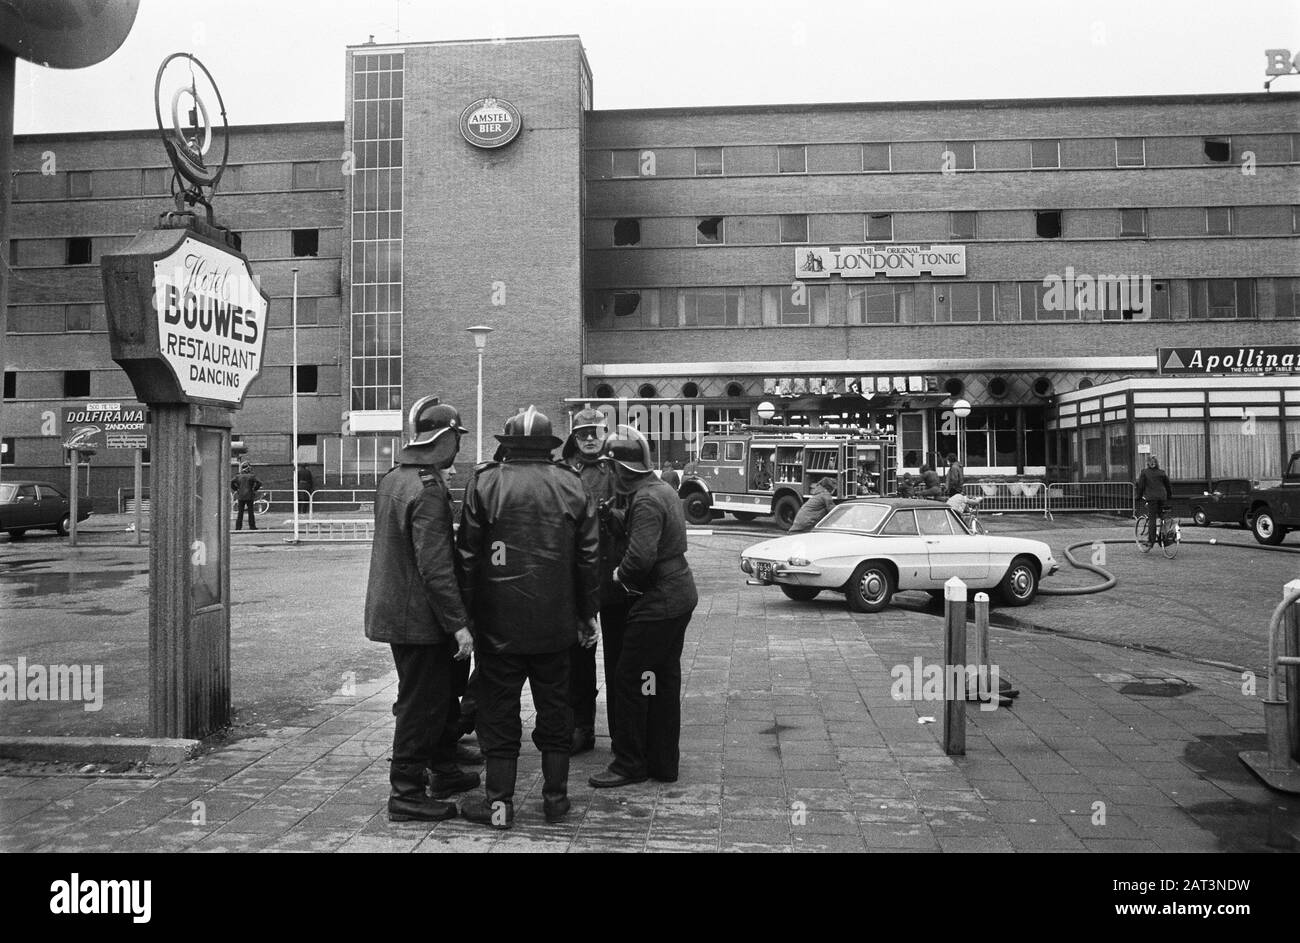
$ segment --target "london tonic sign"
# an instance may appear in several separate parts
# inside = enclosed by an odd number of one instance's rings
[[[961,276],[966,274],[965,245],[883,245],[878,246],[826,247],[803,247],[795,250],[795,278],[828,278],[833,274],[846,278],[870,278],[880,274],[890,277],[914,277],[926,273],[937,276]]]

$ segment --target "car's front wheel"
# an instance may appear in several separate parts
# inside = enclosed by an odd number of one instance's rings
[[[895,590],[894,578],[891,569],[880,561],[866,561],[856,568],[846,587],[847,606],[853,611],[871,613],[880,612],[888,606]]]
[[[57,532],[59,536],[68,536],[70,525],[70,514],[65,514],[60,520],[57,525]]]
[[[780,584],[781,591],[789,598],[796,601],[810,601],[816,598],[819,594],[821,590],[815,587],[799,586],[795,586]]]
[[[712,519],[712,510],[707,496],[701,492],[694,492],[683,500],[683,510],[686,520],[691,524],[696,526],[709,524]]]
[[[1267,545],[1277,545],[1281,543],[1288,530],[1279,524],[1269,508],[1260,508],[1253,517],[1251,529],[1257,542]]]
[[[1203,507],[1198,506],[1193,508],[1192,514],[1192,518],[1195,524],[1202,527],[1208,526],[1210,522],[1207,514]]]
[[[1027,557],[1017,557],[1012,562],[999,585],[999,592],[1004,602],[1012,606],[1024,606],[1033,601],[1038,591],[1038,569]]]

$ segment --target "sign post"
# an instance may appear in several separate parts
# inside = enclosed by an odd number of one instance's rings
[[[163,214],[156,229],[138,234],[122,252],[102,257],[101,268],[113,359],[123,368],[152,418],[150,581],[150,725],[153,736],[203,738],[229,724],[230,717],[230,639],[228,469],[232,416],[261,370],[269,298],[259,287],[236,234],[215,224],[202,188],[214,186],[224,167],[207,168],[201,160],[212,140],[212,128],[182,130],[177,101],[189,95],[191,122],[209,114],[198,98],[191,76],[171,100],[175,134],[163,139],[178,175],[194,185],[178,194],[176,211]],[[207,220],[184,208],[182,202],[206,206]],[[211,78],[200,62],[189,56],[192,70]],[[166,66],[178,56],[170,56],[159,70],[158,93]]]
[[[64,447],[74,453],[75,458],[72,463],[72,481],[70,545],[76,547],[76,519],[78,515],[78,465],[81,459],[102,450],[130,450],[134,451],[135,479],[134,487],[136,544],[140,544],[141,518],[142,460],[141,450],[148,447],[148,414],[145,406],[138,403],[93,402],[82,405],[64,407],[62,413]]]

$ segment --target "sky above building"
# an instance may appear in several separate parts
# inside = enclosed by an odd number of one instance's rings
[[[232,125],[343,119],[344,47],[373,40],[380,43],[578,34],[593,69],[596,109],[802,103],[1263,92],[1266,48],[1300,49],[1300,0],[1171,0],[1050,3],[1039,0],[889,0],[474,0],[142,0],[135,27],[123,47],[105,63],[82,70],[55,70],[18,63],[15,132],[19,133],[132,129],[154,127],[153,85],[158,65],[170,52],[191,51],[210,69],[223,94]],[[1300,91],[1300,75],[1276,80],[1274,91]]]

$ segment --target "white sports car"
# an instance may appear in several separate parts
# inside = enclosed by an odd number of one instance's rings
[[[751,585],[778,585],[788,598],[807,602],[824,590],[845,593],[850,609],[862,612],[878,612],[887,607],[895,590],[922,590],[941,595],[945,581],[958,575],[971,591],[998,589],[1004,602],[1023,607],[1036,597],[1040,579],[1059,569],[1047,544],[1035,540],[971,533],[955,512],[940,502],[919,499],[863,498],[846,501],[832,509],[811,531],[783,536],[753,545],[742,552],[741,567]]]

